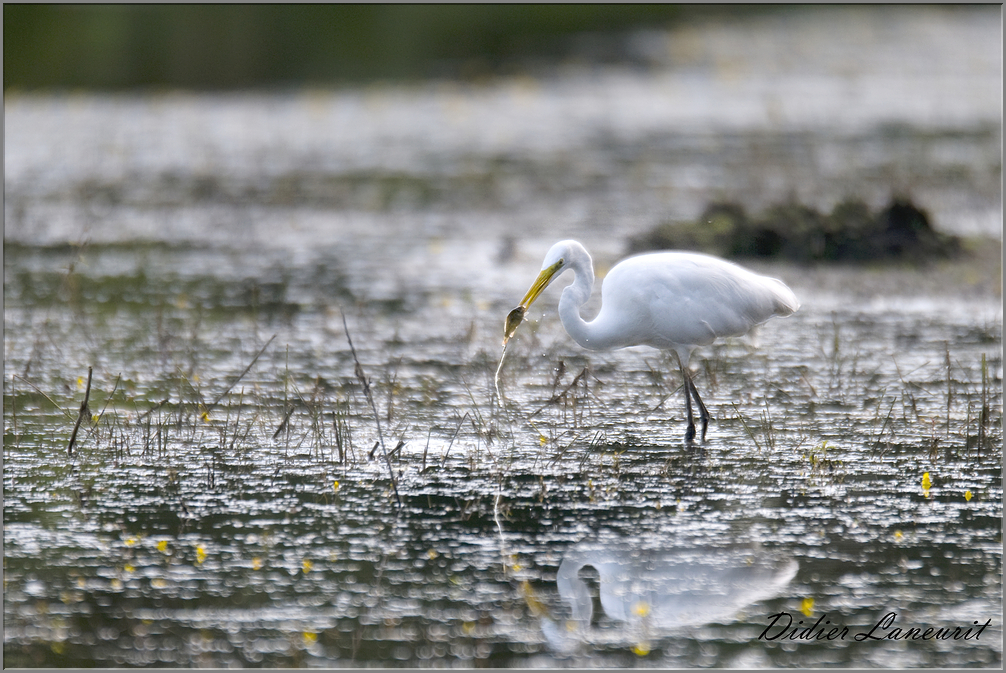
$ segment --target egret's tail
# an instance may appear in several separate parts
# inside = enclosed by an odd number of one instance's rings
[[[775,298],[774,307],[774,315],[784,317],[795,313],[801,306],[800,302],[790,288],[780,281],[772,278]]]

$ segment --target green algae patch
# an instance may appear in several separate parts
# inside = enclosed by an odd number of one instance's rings
[[[809,206],[794,202],[775,205],[758,215],[749,215],[742,206],[727,202],[710,204],[696,221],[682,223],[664,222],[647,233],[629,240],[630,253],[658,249],[694,249],[730,257],[749,257],[779,259],[797,262],[864,262],[898,260],[916,263],[959,257],[964,251],[961,239],[934,229],[927,212],[906,198],[894,198],[882,210],[874,211],[857,198],[838,202],[830,213],[822,213]]]

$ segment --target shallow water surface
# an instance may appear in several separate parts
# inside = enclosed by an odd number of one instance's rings
[[[968,79],[939,78],[961,98],[949,117],[885,104],[902,97],[864,74],[857,85],[872,103],[846,125],[828,126],[839,114],[784,108],[799,124],[768,121],[767,79],[740,91],[697,61],[693,69],[562,75],[551,81],[244,96],[15,96],[6,107],[4,468],[5,662],[13,666],[650,666],[655,667],[1002,666],[1002,363],[1000,110],[988,110],[980,58]],[[941,228],[970,238],[971,257],[922,266],[804,267],[746,260],[743,264],[786,281],[803,303],[796,315],[766,323],[752,338],[727,340],[697,351],[690,364],[713,418],[706,442],[686,446],[680,376],[670,355],[646,348],[587,353],[566,336],[555,312],[562,280],[543,294],[510,344],[495,393],[504,319],[532,282],[551,242],[576,236],[593,252],[599,278],[621,257],[630,236],[665,219],[691,218],[724,193],[754,209],[793,192],[822,207],[853,192],[881,202],[907,183]],[[894,612],[893,628],[987,628],[964,639],[854,639]],[[836,625],[849,630],[847,638],[790,639],[765,628],[781,613],[796,626]],[[931,34],[986,36],[983,22],[934,13]],[[819,94],[845,101],[846,75],[818,72]],[[747,96],[737,111],[717,113],[717,97]],[[661,118],[668,101],[704,106]],[[85,395],[89,398],[71,453],[67,450]],[[880,37],[905,38],[891,17]],[[931,81],[908,69],[901,84]]]
[[[65,268],[75,250],[8,250],[6,445],[5,454],[6,656],[21,665],[98,663],[108,665],[327,665],[464,663],[468,665],[892,665],[911,656],[915,665],[994,664],[998,659],[1001,546],[1000,313],[983,301],[840,309],[793,281],[805,304],[798,314],[763,326],[759,348],[734,340],[700,352],[693,365],[714,418],[705,444],[686,447],[679,381],[670,357],[646,348],[589,354],[572,346],[554,315],[555,290],[547,291],[542,312],[518,332],[501,373],[502,407],[492,387],[505,304],[458,298],[446,303],[434,289],[415,288],[397,303],[343,301],[347,326],[373,393],[396,482],[391,484],[372,410],[357,377],[341,316],[323,301],[289,301],[312,291],[298,266],[250,279],[200,273],[202,251],[165,249],[142,273],[119,266],[122,248],[84,248],[90,272],[74,272],[67,299],[19,306],[16,298],[62,282],[33,267]],[[687,615],[669,623],[655,608],[658,597],[635,602],[628,622],[605,603],[606,571],[586,581],[602,600],[586,621],[556,584],[561,565],[589,541],[622,553],[625,574],[644,564],[638,581],[653,585],[648,553],[696,555],[743,570],[757,557],[793,570],[772,592],[738,596],[726,612]],[[760,642],[757,637],[777,612],[866,630],[891,610],[905,626],[994,622],[980,642],[964,644],[880,642]],[[86,384],[86,368],[70,362],[95,363],[89,411],[72,457],[66,446]],[[680,585],[671,585],[669,605],[683,605]],[[273,333],[278,335],[240,378]]]

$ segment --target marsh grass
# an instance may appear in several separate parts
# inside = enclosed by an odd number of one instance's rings
[[[352,432],[350,422],[350,400],[346,398],[334,400],[332,413],[333,425],[333,447],[336,453],[338,462],[344,465],[353,455]]]
[[[470,470],[512,470],[523,443],[534,439],[534,461],[553,466],[572,455],[581,470],[598,448],[611,440],[607,408],[617,387],[609,374],[598,376],[586,365],[572,376],[565,360],[557,357],[546,371],[519,365],[510,370],[508,385],[548,391],[539,403],[510,402],[509,408],[495,404],[490,385],[474,389],[463,371],[456,375],[465,399],[447,424],[426,421],[420,416],[429,396],[424,379],[400,379],[401,358],[389,360],[380,383],[372,384],[355,357],[357,386],[330,386],[316,373],[303,390],[292,370],[287,349],[281,383],[280,414],[271,423],[262,398],[250,399],[244,386],[234,392],[275,340],[275,334],[210,396],[195,371],[190,375],[177,366],[161,380],[169,382],[170,394],[152,401],[120,392],[118,375],[107,393],[99,394],[100,413],[92,413],[91,382],[85,385],[82,403],[69,430],[68,451],[83,439],[90,444],[105,444],[120,462],[139,450],[140,455],[165,456],[174,442],[207,444],[207,429],[214,435],[209,444],[228,451],[247,453],[256,441],[256,426],[271,426],[271,439],[282,442],[285,453],[309,445],[315,457],[330,456],[337,464],[348,465],[359,460],[354,443],[357,436],[369,436],[351,399],[360,391],[367,400],[378,446],[383,446],[383,422],[401,427],[394,449],[381,448],[394,488],[398,485],[390,462],[408,462],[408,436],[418,439],[420,470],[428,469],[431,441],[442,436],[443,448],[435,463],[444,470],[462,439],[468,448],[461,455]],[[949,343],[943,343],[941,395],[927,378],[932,369],[922,362],[905,371],[897,354],[891,358],[895,376],[873,396],[870,445],[880,458],[900,443],[906,430],[913,428],[934,458],[940,450],[967,455],[988,452],[1001,425],[1001,412],[997,418],[988,359],[983,352],[976,367],[969,369],[951,355]],[[812,401],[822,387],[820,377],[801,364],[790,379],[798,387],[768,381],[774,376],[763,359],[766,393],[758,398],[761,409],[714,397],[711,408],[732,409],[734,421],[759,453],[776,453],[784,436],[791,449],[796,436],[786,432],[781,435],[775,407],[779,403],[788,408]],[[860,372],[842,352],[841,329],[833,314],[826,346],[821,353],[826,389],[841,397],[882,376]],[[9,418],[8,444],[19,445],[25,421],[18,408],[26,395],[39,397],[69,420],[70,414],[59,400],[22,375],[9,378],[7,411]],[[664,368],[643,357],[643,373],[659,396],[652,413],[682,392]],[[704,387],[715,392],[727,353],[702,361]],[[376,404],[375,387],[387,402],[379,409]],[[487,382],[492,372],[477,372]],[[502,452],[491,448],[501,442]]]
[[[88,413],[82,421],[72,461],[52,478],[81,517],[98,516],[123,528],[122,540],[150,531],[187,550],[171,556],[171,566],[206,575],[226,572],[234,531],[210,529],[217,501],[254,502],[276,498],[279,521],[309,518],[310,506],[324,507],[331,526],[356,525],[363,510],[391,528],[372,535],[388,554],[353,559],[355,581],[372,587],[401,571],[395,554],[422,558],[428,548],[454,565],[451,542],[420,540],[420,553],[406,552],[392,531],[421,515],[463,526],[470,534],[500,537],[501,577],[512,584],[548,571],[549,563],[521,543],[522,536],[552,535],[570,507],[597,519],[661,504],[664,513],[685,518],[713,509],[705,502],[742,484],[828,506],[860,488],[880,488],[883,499],[898,491],[902,472],[932,470],[934,495],[963,484],[979,499],[990,497],[983,470],[1001,436],[1001,398],[994,385],[995,355],[957,355],[950,341],[919,355],[872,356],[865,345],[852,346],[870,326],[832,314],[804,327],[810,343],[818,336],[819,352],[797,359],[725,344],[697,363],[697,378],[714,418],[710,441],[689,451],[680,444],[680,377],[649,353],[604,355],[592,360],[569,358],[562,343],[537,354],[519,343],[505,372],[506,401],[496,404],[493,388],[494,353],[476,350],[467,362],[436,370],[416,370],[393,351],[377,363],[373,381],[361,364],[384,346],[345,334],[355,347],[332,359],[334,370],[308,367],[294,344],[255,341],[230,359],[232,371],[207,372],[209,358],[176,349],[150,378],[111,375],[95,366]],[[53,429],[47,446],[66,446],[84,392],[18,376],[8,378],[6,450],[22,450],[41,419]],[[301,566],[309,548],[286,538],[275,522],[274,548],[262,552],[264,532],[241,554],[248,573],[295,567],[292,583],[307,587],[330,574],[322,555],[309,573]],[[127,512],[100,514],[125,489],[154,493],[156,523],[133,520]],[[114,556],[124,588],[134,581],[124,567],[154,568],[137,546],[120,546]],[[363,615],[373,619],[392,598],[375,590]],[[151,483],[122,484],[118,479],[149,466],[155,466]],[[357,628],[356,647],[373,647],[377,633]],[[187,334],[194,348],[211,339]],[[395,486],[404,504],[395,508]],[[748,497],[743,507],[760,506]]]

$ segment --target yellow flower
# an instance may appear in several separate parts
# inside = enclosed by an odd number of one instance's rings
[[[964,495],[965,499],[965,500],[969,502],[972,498],[973,496],[970,490],[966,490]]]
[[[801,612],[806,616],[810,617],[813,613],[814,600],[812,597],[804,598],[801,604]]]
[[[202,564],[205,560],[207,556],[205,549],[200,545],[196,547],[196,561],[197,565]]]
[[[304,574],[311,572],[313,567],[313,563],[308,559],[304,559],[302,563],[302,569]]]
[[[644,601],[640,601],[633,606],[633,613],[640,617],[645,617],[650,613],[650,608],[648,604]]]
[[[139,541],[138,538],[134,537],[129,537],[124,540],[124,542],[125,546],[129,547],[133,546]]]
[[[128,573],[132,573],[135,572],[135,567],[132,565],[127,563],[124,567],[124,571]]]
[[[167,540],[162,540],[157,543],[157,548],[159,552],[166,554],[168,549],[168,544]]]
[[[475,623],[473,622],[467,621],[462,623],[462,630],[464,634],[470,636],[474,633],[475,629]]]
[[[640,657],[648,655],[651,652],[649,643],[644,642],[640,642],[633,646],[632,649],[633,653]]]
[[[252,562],[252,568],[257,571],[263,567],[263,560],[259,557],[253,557]]]
[[[433,549],[429,549],[426,555],[427,555],[428,559],[432,560],[438,557],[438,553],[434,550]]]
[[[901,530],[896,530],[894,534],[895,539],[899,540],[903,538],[903,534]]]
[[[333,482],[333,491],[338,491],[338,490],[340,486],[338,479]]]
[[[310,644],[315,643],[318,638],[318,634],[311,632],[303,632],[303,638],[306,644]]]
[[[922,488],[926,491],[928,491],[932,485],[929,472],[925,472],[922,479]]]

